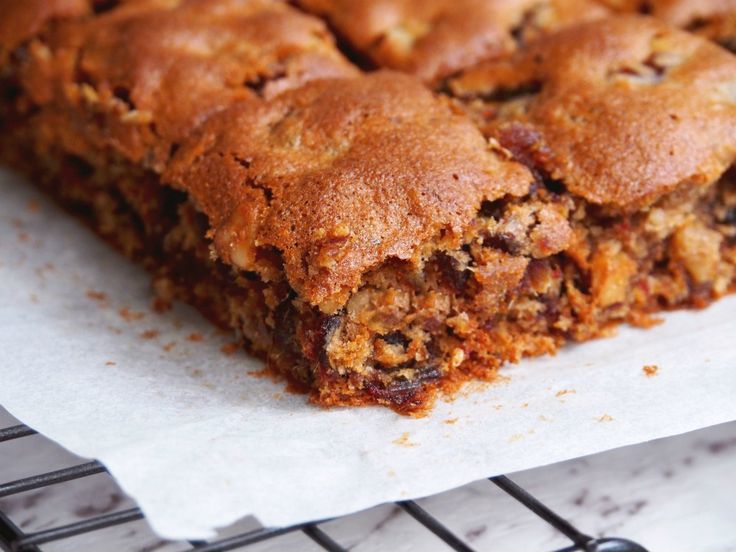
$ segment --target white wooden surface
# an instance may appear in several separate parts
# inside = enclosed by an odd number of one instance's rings
[[[671,438],[650,442],[515,474],[511,477],[588,534],[626,537],[639,542],[652,551],[695,552],[736,552],[736,422]],[[560,535],[486,480],[419,501],[424,507],[479,551],[548,551],[570,544]],[[0,500],[0,507],[27,533],[134,506],[107,475],[102,474]],[[325,524],[321,527],[342,545],[354,551],[443,551],[446,546],[395,505],[383,505]],[[143,520],[48,545],[42,549],[51,551],[160,552],[187,550],[187,544],[162,541],[154,535]],[[73,465],[82,461],[46,439],[36,436],[0,444],[0,482]],[[294,533],[247,548],[255,552],[283,550],[321,550],[301,533]],[[247,519],[222,532],[226,535],[257,527],[255,521]],[[0,409],[0,428],[17,422]]]

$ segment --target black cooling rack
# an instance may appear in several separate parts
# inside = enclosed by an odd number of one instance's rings
[[[142,519],[143,515],[139,507],[101,515],[86,520],[32,533],[25,533],[12,522],[7,515],[0,511],[0,549],[9,552],[40,552],[42,545]],[[499,476],[488,479],[569,539],[571,545],[556,552],[648,552],[642,546],[631,541],[618,538],[594,538],[582,532],[506,476]],[[191,541],[188,549],[200,552],[221,552],[242,549],[259,542],[292,532],[301,531],[326,551],[342,552],[347,550],[319,527],[330,519],[282,528],[261,528],[223,539],[210,542]],[[0,483],[0,498],[105,472],[105,467],[98,462],[92,461],[68,468],[36,475],[5,483]],[[409,500],[396,503],[428,530],[432,532],[452,549],[459,552],[474,552],[472,548],[415,501]],[[0,443],[35,435],[35,431],[24,425],[17,425],[0,430]]]

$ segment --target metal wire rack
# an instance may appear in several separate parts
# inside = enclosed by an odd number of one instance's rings
[[[142,519],[143,515],[139,507],[101,515],[79,522],[63,525],[32,533],[25,533],[0,510],[0,549],[7,552],[40,552],[42,545]],[[570,540],[571,545],[555,552],[648,552],[640,545],[628,540],[617,538],[594,538],[582,532],[506,476],[502,475],[488,479]],[[201,552],[222,552],[245,548],[256,543],[292,532],[301,531],[323,549],[332,552],[347,551],[319,526],[331,520],[322,520],[283,528],[262,528],[210,542],[189,541],[189,549]],[[40,474],[0,484],[0,499],[13,495],[106,472],[105,467],[97,461],[93,461],[67,468]],[[459,552],[473,552],[472,548],[415,501],[407,500],[396,504],[445,543],[449,548]],[[35,435],[35,431],[24,424],[0,429],[0,443]]]

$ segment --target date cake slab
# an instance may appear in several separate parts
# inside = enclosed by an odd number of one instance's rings
[[[736,154],[736,57],[714,43],[650,17],[605,14],[529,36],[505,49],[465,55],[467,43],[447,46],[463,63],[424,74],[401,63],[374,61],[416,74],[367,69],[351,47],[343,52],[325,22],[283,2],[260,0],[128,0],[113,4],[53,2],[30,18],[8,0],[0,5],[18,24],[0,33],[3,55],[0,157],[21,170],[129,256],[143,263],[154,274],[154,287],[161,298],[188,300],[219,325],[235,330],[245,346],[326,406],[380,404],[404,413],[422,413],[441,389],[452,390],[467,379],[492,379],[501,365],[532,355],[553,353],[565,343],[608,335],[617,324],[651,325],[663,309],[703,306],[734,289],[736,278],[736,180],[731,168]],[[331,19],[328,8],[310,8],[350,40],[350,31]],[[490,15],[493,24],[509,32],[509,24]]]

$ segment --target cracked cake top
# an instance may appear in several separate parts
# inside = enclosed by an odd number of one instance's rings
[[[55,94],[64,95],[64,105],[74,105],[71,124],[79,124],[80,114],[90,126],[105,127],[96,140],[111,146],[131,160],[161,171],[169,154],[188,133],[212,113],[236,101],[267,98],[317,77],[355,76],[358,72],[338,51],[324,24],[316,18],[299,12],[283,3],[264,0],[128,0],[115,9],[93,18],[68,23],[52,33],[46,42],[31,44],[30,55],[34,57],[33,71],[25,77],[38,102],[45,103]],[[105,117],[104,125],[99,124],[99,116]]]
[[[525,193],[532,177],[523,166],[503,159],[492,150],[468,118],[453,111],[447,101],[435,96],[410,76],[382,71],[356,79],[313,81],[296,90],[290,90],[267,103],[241,102],[207,121],[196,137],[181,147],[164,178],[189,193],[208,216],[218,257],[244,270],[257,271],[265,279],[270,278],[265,261],[270,248],[280,250],[288,282],[302,296],[328,313],[338,309],[368,270],[391,258],[421,262],[422,246],[438,247],[456,245],[484,200]]]
[[[508,59],[486,63],[466,72],[449,84],[452,90],[480,112],[488,135],[550,179],[561,181],[569,191],[595,203],[622,208],[639,208],[682,186],[711,184],[736,158],[736,58],[728,52],[702,38],[672,28],[654,19],[641,16],[619,16],[575,26],[535,42]]]

